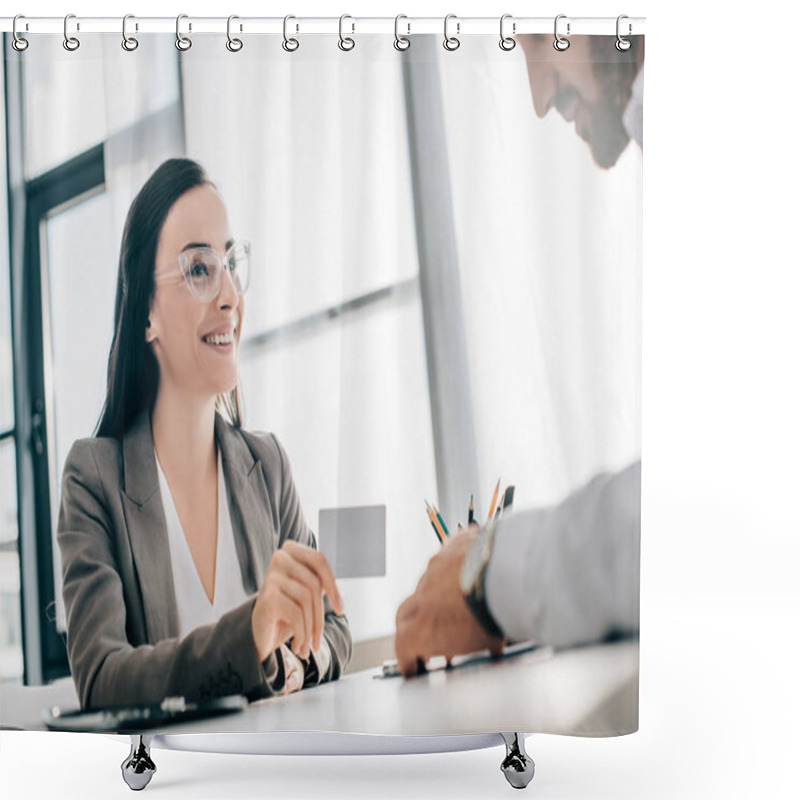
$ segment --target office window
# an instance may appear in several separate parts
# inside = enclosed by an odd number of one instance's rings
[[[35,684],[67,674],[60,564],[55,534],[60,500],[60,478],[72,441],[92,435],[104,401],[106,367],[111,338],[120,239],[128,204],[148,175],[165,158],[183,154],[183,125],[179,100],[178,60],[173,36],[153,36],[142,39],[148,69],[144,69],[119,47],[119,36],[89,36],[78,51],[66,53],[59,35],[37,39],[37,57],[9,57],[2,62],[6,71],[3,134],[11,130],[10,168],[2,195],[3,211],[10,190],[13,231],[25,230],[23,240],[4,244],[14,282],[14,342],[8,343],[9,318],[2,304],[7,304],[8,260],[3,259],[5,285],[0,294],[0,372],[3,376],[0,439],[3,474],[2,519],[3,643],[24,642],[24,681]],[[18,419],[12,409],[15,392]],[[10,216],[2,213],[2,226]]]
[[[93,35],[84,39],[79,50],[68,53],[62,46],[62,38],[58,36],[37,37],[37,50],[26,55],[22,77],[25,141],[24,163],[26,179],[31,180],[135,125],[145,116],[156,113],[174,103],[178,92],[177,59],[168,49],[175,41],[168,36],[142,37],[137,54],[139,61],[156,65],[155,70],[132,69],[130,56],[119,45],[119,37]],[[56,136],[51,125],[42,123],[46,120],[58,120]],[[98,69],[98,59],[103,59],[104,69]]]
[[[52,469],[50,478],[57,627],[61,632],[66,630],[61,593],[61,573],[55,536],[64,461],[74,441],[91,435],[101,411],[105,395],[105,377],[109,343],[113,333],[113,314],[116,280],[114,265],[115,243],[111,241],[112,210],[108,194],[101,185],[87,196],[76,198],[65,207],[47,216],[44,223],[46,251],[41,255],[47,288],[45,317],[50,333],[44,369],[52,381],[53,419],[50,448]],[[92,269],[85,269],[84,265],[97,265]]]
[[[23,675],[23,660],[20,597],[20,571],[18,538],[15,455],[13,439],[0,440],[0,473],[2,477],[0,484],[0,654],[0,682],[20,682]]]
[[[22,628],[20,597],[19,533],[18,529],[14,400],[14,389],[9,258],[7,193],[4,189],[0,194],[0,682],[21,681],[23,674]],[[5,103],[0,105],[0,177],[3,187],[7,185]],[[0,59],[0,86],[5,82],[5,63]]]
[[[10,303],[10,281],[8,255],[6,196],[3,192],[0,201],[0,268],[0,433],[13,430],[14,423],[13,388],[13,368]],[[3,154],[0,158],[4,163],[5,147],[3,146]],[[6,172],[3,163],[2,176]]]

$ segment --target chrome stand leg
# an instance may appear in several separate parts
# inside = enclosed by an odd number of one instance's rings
[[[519,733],[501,733],[506,745],[506,756],[501,765],[501,769],[510,785],[515,788],[522,789],[526,787],[534,777],[535,764],[525,751],[524,742],[524,735]]]
[[[150,745],[153,739],[152,735],[130,735],[131,743],[131,750],[129,755],[121,765],[123,779],[132,790],[137,791],[144,789],[149,783],[157,767],[150,757]]]

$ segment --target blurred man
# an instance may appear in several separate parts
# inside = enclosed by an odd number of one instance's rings
[[[543,118],[553,107],[568,122],[574,122],[576,133],[589,145],[594,161],[602,168],[612,168],[632,138],[642,148],[642,112],[644,41],[640,36],[630,37],[630,50],[621,53],[615,48],[616,37],[596,36],[575,36],[570,38],[570,48],[560,52],[553,49],[553,36],[537,34],[517,37],[526,56],[530,87],[536,115]]]
[[[457,533],[431,560],[414,593],[402,603],[396,615],[395,650],[402,675],[413,676],[431,655],[453,656],[487,649],[499,654],[505,641],[535,640],[543,644],[566,646],[595,642],[616,634],[638,634],[639,622],[640,461],[619,473],[599,475],[556,507],[519,513],[498,523]],[[576,132],[589,146],[595,163],[606,170],[614,165],[632,138],[642,148],[643,38],[631,37],[631,49],[621,53],[615,48],[616,37],[574,36],[567,51],[555,51],[551,35],[518,36],[525,53],[534,108],[540,118],[554,107],[567,122],[574,122]]]

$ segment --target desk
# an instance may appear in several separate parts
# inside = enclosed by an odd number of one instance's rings
[[[585,736],[622,735],[638,728],[638,641],[627,641],[561,651],[544,658],[536,650],[498,661],[484,661],[449,670],[438,670],[411,679],[374,677],[381,671],[373,668],[344,676],[339,680],[289,695],[257,701],[238,714],[153,729],[150,735],[132,737],[131,755],[123,764],[123,776],[136,789],[146,786],[155,770],[149,757],[149,747],[201,752],[278,755],[329,755],[446,752],[492,747],[505,740],[508,755],[502,768],[512,786],[525,787],[533,775],[533,763],[524,752],[524,737],[509,732],[527,731]],[[46,687],[0,686],[0,727],[45,731],[40,711],[46,706],[78,707],[77,696],[72,681],[61,681]],[[514,753],[521,751],[522,765],[505,766]],[[135,756],[150,765],[145,769],[129,768]]]
[[[271,698],[251,704],[243,713],[155,729],[159,743],[183,747],[183,734],[224,734],[233,745],[237,735],[285,731],[324,731],[381,736],[419,736],[466,735],[515,730],[586,736],[600,736],[629,733],[637,729],[639,642],[624,641],[561,651],[543,660],[534,651],[506,660],[479,663],[452,670],[440,670],[407,680],[400,678],[375,679],[378,669],[368,669],[288,696]],[[42,707],[58,704],[65,708],[77,707],[77,698],[71,681],[61,681],[47,687],[3,686],[0,692],[0,724],[6,728],[46,730],[40,715]],[[199,739],[192,736],[187,749],[198,749]],[[250,749],[225,749],[229,752],[252,752]],[[216,740],[214,751],[220,751],[221,741]]]

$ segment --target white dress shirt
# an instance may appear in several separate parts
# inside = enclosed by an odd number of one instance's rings
[[[218,450],[217,461],[218,484],[217,488],[218,502],[216,559],[213,603],[209,601],[188,546],[166,478],[156,455],[160,488],[165,514],[180,630],[180,636],[184,636],[196,627],[217,621],[223,614],[239,605],[247,599],[235,546],[221,459],[221,455]]]
[[[485,579],[486,600],[489,610],[507,638],[519,641],[530,640],[561,647],[597,641],[611,633],[639,633],[641,461],[637,462],[621,472],[600,474],[557,506],[516,512],[495,526],[493,547]]]

